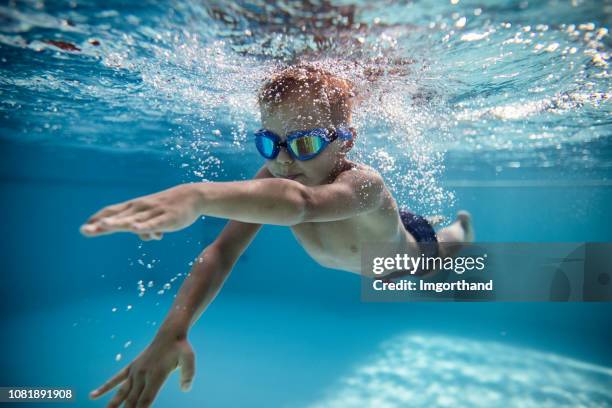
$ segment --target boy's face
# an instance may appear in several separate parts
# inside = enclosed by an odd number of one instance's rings
[[[334,124],[329,111],[325,106],[305,98],[293,98],[283,102],[272,108],[261,107],[262,127],[275,133],[284,141],[289,133],[299,130],[305,130],[317,128],[333,128]],[[323,151],[313,158],[305,161],[296,160],[287,152],[286,148],[281,147],[278,155],[275,159],[267,160],[267,168],[275,177],[288,178],[310,186],[323,184],[327,182],[335,166],[344,158],[344,154],[350,149],[351,145],[345,146],[343,141],[336,139],[326,147]]]

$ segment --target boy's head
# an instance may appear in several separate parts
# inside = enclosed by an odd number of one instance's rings
[[[298,65],[281,70],[266,81],[260,91],[258,97],[263,127],[279,136],[283,141],[290,132],[320,128],[333,129],[350,128],[353,92],[352,86],[348,81],[318,67],[307,65]],[[277,156],[266,164],[269,170],[275,177],[288,177],[307,185],[316,185],[325,182],[336,165],[343,159],[344,155],[352,146],[352,141],[336,139],[314,158],[303,161],[294,159],[285,148],[281,148]]]

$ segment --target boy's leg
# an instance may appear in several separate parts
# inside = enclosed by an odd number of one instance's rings
[[[458,211],[456,220],[448,226],[441,229],[436,233],[438,242],[444,244],[439,247],[441,257],[453,256],[462,249],[464,243],[471,242],[474,240],[474,234],[471,216],[467,211]]]

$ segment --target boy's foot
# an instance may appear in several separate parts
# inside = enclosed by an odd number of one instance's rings
[[[465,236],[464,237],[464,242],[473,242],[475,237],[472,220],[471,214],[469,212],[462,210],[457,213],[457,219],[460,223],[460,224],[464,231]]]
[[[446,221],[446,217],[442,215],[434,215],[432,216],[428,216],[424,217],[429,224],[434,228],[438,226]]]

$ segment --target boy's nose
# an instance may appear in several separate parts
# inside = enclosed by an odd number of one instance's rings
[[[281,164],[289,164],[293,162],[293,159],[285,147],[281,147],[277,157],[276,160]]]

